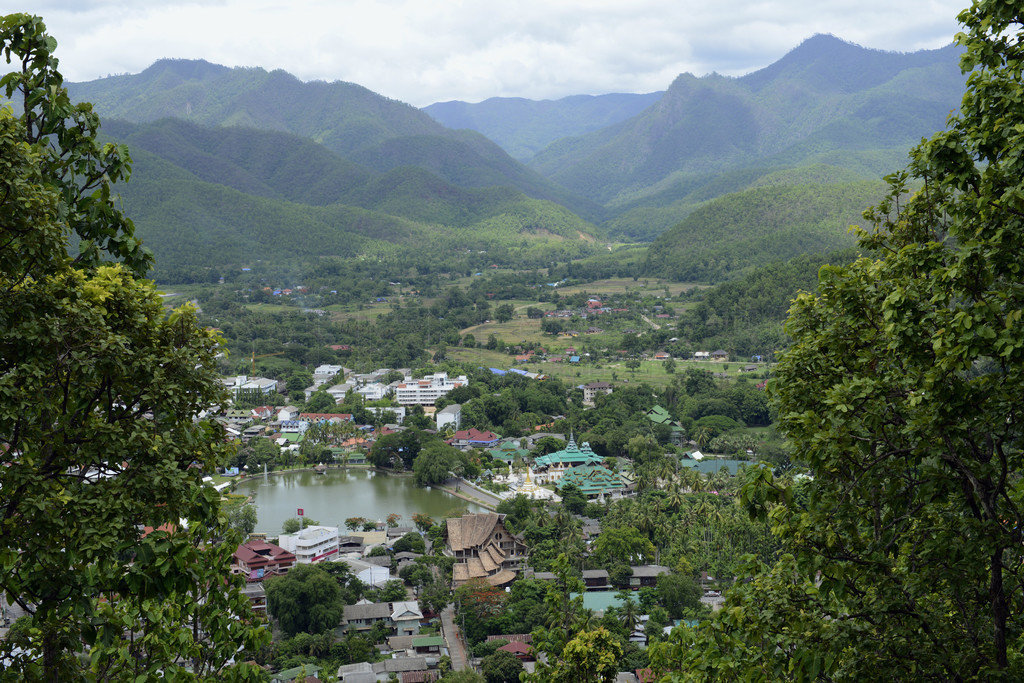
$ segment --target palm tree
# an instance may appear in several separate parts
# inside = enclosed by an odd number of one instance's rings
[[[628,634],[632,635],[640,616],[639,605],[632,599],[632,595],[625,591],[620,591],[620,593],[627,593],[623,600],[623,603],[619,610],[619,620],[626,629]]]
[[[693,437],[699,447],[705,449],[713,438],[713,432],[708,426],[704,425],[698,427],[694,430]]]
[[[686,495],[678,482],[669,489],[666,501],[670,507],[678,511],[682,506],[686,499]]]

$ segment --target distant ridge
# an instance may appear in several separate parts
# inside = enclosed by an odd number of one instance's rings
[[[532,100],[521,98],[495,97],[474,104],[460,101],[439,102],[422,109],[445,126],[455,129],[467,128],[480,132],[500,145],[514,158],[525,161],[553,142],[561,138],[578,135],[609,126],[634,116],[655,102],[663,95],[662,91],[643,94],[620,93],[600,95],[576,95],[554,100]]]
[[[737,79],[714,74],[699,78],[687,73],[678,76],[660,100],[630,120],[584,135],[555,142],[531,160],[530,165],[551,179],[598,202],[614,206],[630,202],[699,176],[708,179],[737,169],[754,166],[778,168],[803,164],[828,163],[861,170],[865,177],[875,177],[903,165],[904,152],[917,141],[943,127],[947,114],[958,106],[965,79],[959,68],[959,48],[954,46],[913,53],[898,53],[867,49],[825,34],[807,39],[775,64]]]
[[[172,116],[210,127],[239,127],[285,132],[312,140],[338,155],[352,160],[389,159],[388,169],[417,162],[395,156],[395,148],[404,146],[397,140],[417,140],[414,147],[423,166],[443,175],[451,183],[475,186],[511,186],[534,198],[554,200],[590,218],[600,218],[600,207],[569,192],[508,156],[495,144],[466,138],[466,134],[449,130],[415,107],[377,94],[360,85],[342,82],[303,82],[283,70],[267,71],[261,68],[228,68],[200,60],[164,60],[158,61],[139,74],[113,77],[68,85],[73,98],[91,102],[103,119],[121,119],[136,123],[148,123]],[[447,158],[446,164],[428,163],[435,154]]]

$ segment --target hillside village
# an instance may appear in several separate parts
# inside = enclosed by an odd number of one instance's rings
[[[418,108],[343,80],[305,82],[285,71],[162,58],[143,71],[66,84],[43,18],[20,13],[0,16],[0,44],[8,63],[0,110],[0,680],[538,683],[715,683],[719,681],[1024,680],[1024,428],[1021,255],[1024,250],[1024,23],[1015,3],[978,0],[955,17],[962,29],[946,47],[910,52],[875,50],[818,33],[770,65],[740,76],[679,74],[664,91],[535,102],[505,98]],[[75,27],[95,26],[97,12],[75,10]],[[202,16],[204,4],[168,10]]]
[[[299,565],[346,565],[342,572],[365,590],[365,596],[346,606],[335,631],[372,639],[385,660],[340,666],[338,681],[385,680],[393,672],[403,680],[436,680],[456,656],[471,657],[471,651],[510,651],[529,672],[538,654],[530,646],[530,633],[483,633],[485,626],[470,634],[445,625],[464,616],[437,596],[479,586],[489,590],[512,590],[519,580],[541,586],[560,580],[543,554],[531,549],[522,514],[551,514],[580,538],[582,558],[595,557],[602,538],[602,518],[613,501],[634,501],[641,490],[676,488],[683,497],[712,488],[729,489],[729,481],[754,457],[751,450],[740,458],[704,454],[665,408],[655,404],[637,417],[662,428],[671,467],[653,477],[628,457],[602,457],[573,434],[545,430],[556,424],[568,424],[564,416],[549,416],[550,424],[508,439],[493,431],[462,425],[462,405],[443,401],[450,392],[471,385],[467,375],[450,376],[442,370],[414,380],[408,369],[386,369],[361,374],[339,365],[324,364],[313,369],[313,384],[303,389],[308,402],[318,395],[331,397],[314,412],[291,405],[228,409],[216,418],[250,457],[225,471],[224,488],[234,479],[282,468],[380,467],[385,471],[416,470],[415,459],[407,469],[401,458],[383,456],[379,444],[404,432],[439,441],[458,454],[462,464],[443,468],[438,480],[424,481],[496,511],[438,520],[418,519],[415,526],[403,526],[400,519],[376,520],[354,517],[342,527],[315,523],[289,534],[263,529],[236,549],[232,570],[246,578],[245,593],[259,614],[267,611],[266,579],[285,576]],[[637,612],[627,640],[635,647],[646,646],[649,614],[638,607],[651,601],[661,576],[676,576],[677,569],[655,563],[644,538],[625,539],[639,546],[633,564],[622,565],[619,552],[576,568],[583,608],[614,616],[628,604]],[[252,401],[278,393],[274,380],[241,376],[223,378],[224,386],[235,396]],[[694,617],[717,602],[721,584],[704,571],[704,593],[692,592],[689,607],[675,609],[669,618]],[[576,387],[582,410],[593,410],[616,390],[611,382],[592,382]],[[492,377],[517,377],[526,382],[546,382],[542,374],[488,369]],[[361,425],[352,412],[333,412],[344,405],[354,405],[373,422]],[[640,603],[622,593],[643,590],[649,599]],[[430,603],[417,600],[425,587],[434,585]],[[699,352],[695,356],[713,368],[713,353]],[[643,672],[624,672],[620,680],[642,680]],[[661,611],[653,623],[668,631]],[[277,453],[261,463],[256,453]]]

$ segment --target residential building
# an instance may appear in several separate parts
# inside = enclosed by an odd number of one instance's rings
[[[587,591],[598,590],[608,590],[610,587],[608,570],[603,569],[590,569],[582,571],[582,576]]]
[[[417,635],[424,617],[416,601],[404,601],[389,603],[373,603],[363,600],[356,604],[344,607],[342,626],[350,630],[359,631],[371,630],[377,623],[383,623],[395,636],[408,636]]]
[[[589,405],[594,405],[597,395],[611,394],[613,387],[609,382],[597,381],[583,385],[583,403]]]
[[[285,550],[279,546],[262,541],[252,541],[241,544],[232,556],[231,567],[232,573],[242,574],[248,582],[261,581],[270,576],[283,575],[297,562],[294,554]]]
[[[344,607],[342,625],[350,630],[359,631],[367,631],[372,629],[374,625],[380,622],[386,622],[390,619],[392,612],[390,603],[372,603],[364,599],[354,605],[348,605]]]
[[[670,443],[675,446],[680,447],[685,447],[686,443],[686,437],[685,430],[678,421],[673,420],[671,416],[666,409],[659,405],[656,405],[645,413],[648,419],[657,424],[662,424],[668,426],[670,430]]]
[[[435,420],[438,431],[443,431],[450,425],[455,432],[461,427],[461,419],[462,409],[460,404],[450,404],[435,414]]]
[[[505,515],[488,513],[465,515],[460,518],[448,518],[447,523],[447,537],[445,554],[456,558],[456,563],[453,567],[453,583],[458,586],[471,579],[482,578],[495,587],[511,584],[525,559],[527,548],[520,538],[512,535],[505,527],[503,522]]]
[[[445,395],[455,388],[468,385],[468,378],[464,375],[454,378],[449,378],[447,372],[438,372],[418,380],[407,377],[395,387],[395,397],[400,405],[433,405],[438,398]]]
[[[266,614],[266,594],[262,582],[247,582],[245,586],[241,589],[242,594],[249,598],[251,608],[258,614]]]
[[[294,554],[298,564],[311,564],[336,559],[339,552],[339,527],[315,526],[309,526],[294,534],[282,534],[278,540],[281,548]]]
[[[500,441],[500,436],[490,431],[481,431],[474,428],[467,430],[457,431],[451,441],[451,445],[458,448],[484,448],[495,445]]]
[[[319,386],[329,381],[339,374],[344,375],[344,368],[340,365],[324,364],[315,368],[313,372],[313,380],[315,385]]]
[[[666,567],[658,565],[631,566],[632,571],[632,575],[630,579],[630,588],[635,590],[642,587],[655,586],[660,575],[669,574],[670,570]]]
[[[378,382],[373,382],[368,384],[362,385],[355,389],[356,393],[360,394],[367,401],[375,401],[383,399],[391,390],[388,386]]]

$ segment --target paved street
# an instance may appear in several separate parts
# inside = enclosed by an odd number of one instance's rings
[[[453,621],[454,615],[454,606],[450,605],[441,612],[442,630],[452,663],[452,669],[455,671],[460,671],[467,668],[467,657],[464,642],[460,636]]]
[[[455,478],[447,480],[442,484],[436,487],[447,491],[461,498],[493,509],[503,500],[496,495],[472,485],[461,479]]]

